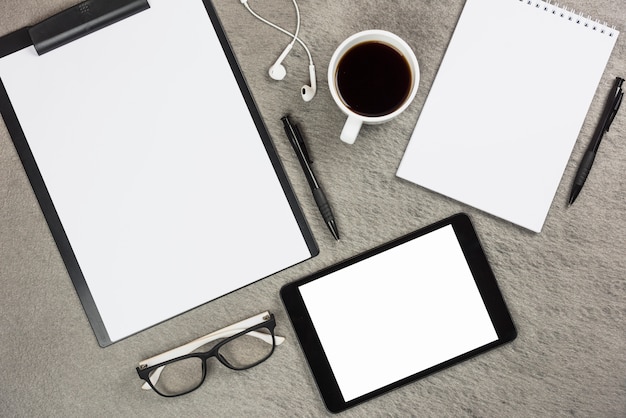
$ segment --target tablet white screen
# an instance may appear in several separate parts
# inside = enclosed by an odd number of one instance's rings
[[[303,285],[299,289],[345,401],[351,400],[494,341],[498,338],[452,226],[449,225]]]

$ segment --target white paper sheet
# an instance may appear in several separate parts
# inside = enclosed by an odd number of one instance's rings
[[[0,59],[0,74],[111,340],[115,341],[167,319],[312,256],[277,177],[201,0],[151,0],[149,9],[39,57],[32,46]]]
[[[499,0],[467,0],[463,11],[397,173],[402,178],[537,232],[541,230],[576,140],[619,32],[541,1]]]

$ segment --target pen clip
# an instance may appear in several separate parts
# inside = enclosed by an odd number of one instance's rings
[[[624,92],[619,92],[613,108],[611,113],[607,121],[606,128],[606,132],[608,132],[611,125],[623,100]]]
[[[625,80],[617,76],[616,80],[616,84],[614,88],[615,92],[612,99],[613,100],[611,112],[606,121],[605,126],[605,132],[608,132],[611,125],[621,105],[623,99],[624,93],[621,88],[624,81]]]
[[[299,129],[298,125],[292,125],[293,130],[295,134],[297,140],[300,145],[301,148],[304,156],[308,163],[311,164],[313,163],[312,159],[311,159],[303,137],[300,130]]]

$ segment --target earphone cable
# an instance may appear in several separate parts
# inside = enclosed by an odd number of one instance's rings
[[[298,42],[302,46],[306,52],[308,56],[310,64],[313,65],[312,57],[308,48],[298,36],[300,27],[300,16],[299,9],[295,0],[292,0],[294,4],[296,10],[297,20],[297,24],[296,33],[294,34],[271,22],[259,15],[251,9],[247,2],[248,1],[242,2],[248,11],[256,18],[260,20],[264,23],[281,32],[293,38],[292,43]]]

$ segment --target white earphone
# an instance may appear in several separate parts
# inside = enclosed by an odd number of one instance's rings
[[[299,9],[295,0],[292,0],[296,11],[297,20],[297,24],[295,33],[291,33],[284,29],[265,19],[253,11],[249,6],[246,0],[239,0],[252,15],[266,24],[293,38],[290,43],[280,55],[276,61],[269,69],[269,74],[272,79],[277,80],[282,80],[286,75],[286,70],[282,62],[290,52],[296,41],[303,47],[307,54],[309,59],[309,65],[310,85],[304,85],[301,89],[301,95],[304,101],[308,102],[313,99],[316,93],[316,84],[315,67],[313,63],[312,57],[308,48],[298,36],[300,27],[300,16]]]
[[[301,90],[301,94],[304,101],[309,101],[315,96],[316,92],[316,85],[315,66],[311,63],[309,66],[310,81],[311,85],[304,85]]]
[[[271,78],[278,81],[283,79],[286,75],[286,70],[282,63],[282,62],[291,50],[293,45],[294,44],[290,43],[281,54],[273,65],[269,69],[269,74]]]

